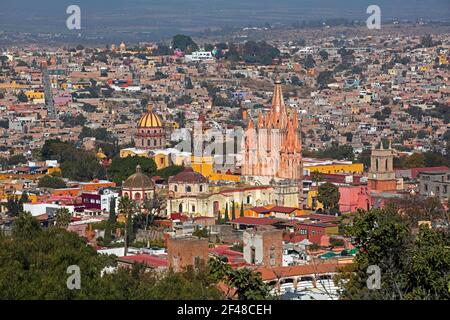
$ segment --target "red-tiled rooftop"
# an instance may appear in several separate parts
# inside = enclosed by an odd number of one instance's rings
[[[243,253],[238,251],[232,250],[227,245],[224,245],[209,249],[209,253],[214,255],[226,257],[227,259],[228,264],[229,264],[233,267],[239,267],[244,266],[247,264],[244,259],[243,257]]]
[[[257,213],[263,214],[270,213],[271,211],[271,210],[263,206],[259,206],[261,207],[255,207],[251,208],[251,211],[253,211]]]
[[[271,225],[276,223],[280,221],[279,219],[265,218],[244,217],[239,217],[235,219],[230,222],[238,224],[255,225]]]
[[[272,212],[287,213],[291,213],[298,209],[297,208],[281,206],[276,206],[272,208],[271,207],[270,212]]]
[[[214,248],[210,248],[209,251],[211,253],[220,254],[218,255],[236,256],[243,257],[243,253],[238,251],[232,250],[226,245],[222,245]]]
[[[336,174],[332,174],[322,173],[320,175],[323,180],[323,181],[333,183],[356,185],[366,184],[366,182],[361,182],[361,180],[362,176],[358,175],[353,175],[349,173]],[[349,177],[347,176],[352,176],[354,181],[350,182],[346,182],[346,177]],[[312,176],[307,176],[306,175],[305,180],[312,180]]]
[[[338,217],[331,215],[317,214],[313,213],[311,214],[303,215],[298,218],[301,218],[303,221],[303,219],[314,220],[321,222],[334,222],[338,220]]]
[[[203,176],[202,174],[195,171],[191,168],[187,166],[184,170],[174,176],[169,177],[169,183],[207,183],[208,179]]]
[[[445,171],[449,171],[449,168],[446,166],[438,166],[436,167],[431,167],[415,168],[411,168],[411,177],[415,179],[421,171],[422,172],[434,172]]]

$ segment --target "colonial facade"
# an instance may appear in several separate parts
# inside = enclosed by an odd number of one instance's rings
[[[236,215],[239,214],[241,204],[246,208],[258,206],[262,206],[275,203],[274,187],[270,186],[245,186],[227,189],[223,189],[217,192],[213,192],[209,191],[195,196],[189,195],[176,196],[170,192],[167,202],[167,212],[169,216],[172,213],[183,213],[192,216],[205,216],[217,218],[219,214],[223,217],[225,211],[228,206],[228,214],[231,216],[232,207],[234,202]]]
[[[191,167],[186,167],[183,171],[179,173],[174,176],[169,177],[168,183],[169,187],[169,193],[175,197],[190,196],[198,196],[203,194],[208,191],[208,179],[201,174],[194,171]]]

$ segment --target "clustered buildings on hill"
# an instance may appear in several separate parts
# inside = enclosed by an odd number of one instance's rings
[[[180,269],[213,256],[226,257],[229,264],[236,268],[245,266],[261,272],[263,279],[276,291],[308,289],[312,296],[323,297],[325,286],[334,298],[336,288],[330,279],[340,265],[350,263],[355,252],[349,240],[340,234],[338,215],[381,207],[390,201],[411,196],[434,197],[445,204],[450,195],[450,172],[444,160],[431,166],[422,161],[398,168],[393,165],[397,159],[411,159],[427,151],[448,159],[449,136],[448,117],[449,100],[448,75],[450,45],[448,35],[435,35],[436,43],[421,47],[419,37],[398,36],[343,39],[312,39],[310,48],[292,43],[274,43],[283,54],[268,65],[257,65],[240,61],[230,63],[216,55],[196,52],[185,56],[179,49],[170,54],[158,54],[158,45],[148,44],[129,49],[124,43],[111,49],[77,47],[72,49],[6,48],[0,58],[0,154],[2,158],[0,175],[1,227],[8,231],[13,220],[11,201],[23,200],[22,206],[46,226],[53,224],[58,209],[67,208],[73,218],[67,229],[87,238],[100,252],[117,254],[120,268],[140,262],[155,270]],[[137,203],[136,214],[143,213],[152,220],[137,232],[136,238],[143,246],[127,244],[129,248],[111,248],[98,239],[105,239],[105,230],[96,227],[113,211],[118,213],[118,222],[128,221],[118,205],[125,196]],[[55,158],[41,159],[49,140],[68,142],[99,170],[74,177],[62,150],[51,155]],[[134,157],[154,160],[157,171],[151,176],[141,164],[131,168],[133,173],[114,182],[110,179],[120,162]],[[320,186],[327,183],[336,186],[339,196],[332,212],[320,201]],[[64,186],[39,186],[40,181],[51,176],[61,176]],[[113,234],[113,243],[118,244],[124,239],[119,227]],[[351,152],[342,155],[339,147],[347,146]],[[225,57],[230,48],[220,50]]]

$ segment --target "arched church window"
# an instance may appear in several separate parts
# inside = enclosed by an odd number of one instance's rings
[[[186,186],[186,192],[191,192],[191,186]]]
[[[183,212],[183,206],[181,202],[179,205],[179,213]]]

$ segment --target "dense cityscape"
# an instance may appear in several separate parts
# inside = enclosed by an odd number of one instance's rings
[[[181,33],[157,42],[129,42],[125,39],[99,45],[80,43],[42,43],[28,34],[0,33],[0,140],[0,299],[70,299],[271,300],[450,299],[450,29],[449,25],[394,21],[377,31],[361,25],[264,26],[239,28],[216,36],[213,31],[196,36]],[[381,282],[371,276],[380,273]]]

